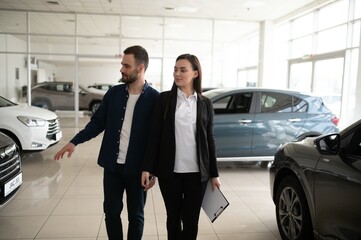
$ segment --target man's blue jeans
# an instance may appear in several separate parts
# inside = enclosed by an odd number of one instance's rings
[[[141,179],[140,175],[134,176],[129,176],[124,174],[124,165],[119,165],[116,172],[114,173],[104,170],[103,188],[104,190],[104,208],[106,228],[109,240],[119,240],[123,239],[122,221],[120,215],[123,208],[123,195],[125,190],[126,196],[129,226],[128,227],[127,240],[137,240],[142,238],[144,225],[144,209],[146,198],[146,194],[141,185]]]

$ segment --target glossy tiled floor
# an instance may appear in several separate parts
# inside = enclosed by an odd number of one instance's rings
[[[6,206],[0,210],[0,239],[27,239],[88,240],[107,239],[102,210],[102,169],[96,163],[101,136],[77,147],[76,151],[71,158],[58,161],[52,160],[53,155],[76,133],[76,129],[63,127],[63,138],[60,143],[42,152],[26,154],[23,159],[23,184],[17,196]],[[230,202],[230,206],[224,212],[214,223],[210,223],[206,215],[202,211],[200,222],[198,239],[217,240],[274,240],[281,239],[278,232],[274,212],[274,206],[271,200],[269,189],[269,181],[267,169],[256,166],[237,163],[219,163],[221,183],[221,189]],[[165,211],[159,189],[157,184],[148,194],[145,212],[145,228],[143,240],[166,240]],[[126,215],[123,211],[124,227],[126,233]],[[65,122],[61,126],[66,126]]]

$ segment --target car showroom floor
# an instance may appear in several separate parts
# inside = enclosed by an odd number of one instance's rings
[[[54,154],[78,131],[74,128],[66,127],[68,119],[60,119],[64,138],[57,144],[42,152],[30,153],[25,154],[22,161],[23,171],[23,184],[17,195],[10,203],[0,210],[0,239],[41,239],[86,240],[107,239],[102,208],[103,195],[102,188],[102,168],[97,165],[96,160],[101,140],[100,136],[84,144],[78,146],[72,157],[56,161],[52,160]],[[221,189],[231,204],[219,217],[214,223],[210,222],[204,212],[201,212],[198,239],[217,240],[244,240],[248,239],[257,240],[274,240],[281,239],[277,229],[273,203],[270,196],[268,170],[254,164],[230,163],[219,163]],[[166,215],[158,185],[149,191],[145,210],[145,224],[143,240],[167,239],[165,225]],[[126,234],[127,222],[125,212],[122,213],[125,232]]]

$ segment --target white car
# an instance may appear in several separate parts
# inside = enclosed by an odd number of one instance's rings
[[[62,136],[62,132],[59,125],[58,116],[53,112],[43,109],[29,106],[25,103],[20,105],[12,102],[5,98],[0,96],[0,131],[12,138],[19,146],[20,150],[27,151],[37,151],[46,149],[50,146],[58,143]]]

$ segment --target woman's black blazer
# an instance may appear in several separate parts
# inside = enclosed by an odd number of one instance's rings
[[[143,171],[147,171],[155,175],[160,178],[168,178],[173,174],[174,170],[176,145],[175,138],[175,113],[177,97],[177,88],[173,88],[171,91],[167,91],[160,93],[153,111],[153,117],[151,123],[151,133],[148,142],[147,149],[143,163]],[[197,154],[201,177],[201,182],[206,181],[211,177],[219,177],[218,173],[215,143],[213,131],[213,108],[211,100],[198,93],[197,98],[197,109],[196,132],[196,138]]]

